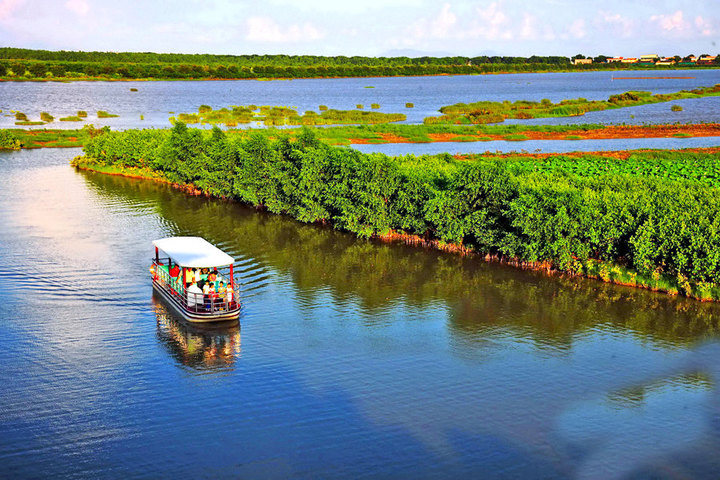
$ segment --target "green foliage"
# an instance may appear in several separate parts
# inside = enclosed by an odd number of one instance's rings
[[[62,121],[75,122],[84,120],[81,117],[77,116],[65,116],[67,117],[62,117],[58,120]]]
[[[54,116],[53,116],[47,112],[41,112],[40,115],[41,120],[45,122],[50,122],[54,121]]]
[[[77,116],[83,118],[87,117],[87,112],[85,111],[78,111],[77,114]]]
[[[320,125],[343,124],[370,124],[396,122],[407,119],[404,114],[390,113],[346,111],[323,108],[320,114],[312,111],[306,111],[302,116],[293,108],[277,106],[251,106],[234,106],[213,110],[207,106],[201,106],[197,114],[193,113],[181,113],[170,119],[173,123],[177,120],[187,124],[207,123],[212,124],[224,124],[228,126],[234,126],[240,123],[261,122],[268,126],[293,125]]]
[[[521,100],[513,102],[506,101],[502,102],[481,101],[467,104],[461,103],[440,107],[441,116],[424,118],[424,123],[428,125],[443,124],[477,124],[502,123],[506,118],[519,119],[577,116],[593,111],[642,105],[647,104],[665,102],[688,98],[696,98],[720,95],[720,84],[710,87],[701,88],[688,91],[684,90],[670,94],[653,94],[649,92],[631,91],[620,94],[611,95],[607,101],[589,101],[584,98],[565,100],[555,104],[548,99],[544,99],[540,102]],[[683,109],[677,105],[672,107],[673,111],[678,111],[675,107]]]
[[[380,107],[380,105],[376,103],[372,103],[371,106],[372,109],[379,109]]]
[[[683,107],[679,105],[672,105],[671,107],[671,111],[675,112],[682,111],[683,109]]]
[[[18,150],[22,148],[23,144],[12,131],[8,130],[0,130],[0,150]]]
[[[112,118],[120,116],[116,114],[111,114],[106,111],[104,111],[100,110],[102,111],[97,111],[97,117],[100,118]]]
[[[705,282],[720,283],[720,167],[713,154],[662,152],[640,152],[623,161],[598,156],[568,157],[560,155],[541,159],[520,156],[500,159],[477,157],[461,162],[448,155],[429,157],[369,155],[350,149],[331,147],[318,141],[310,129],[299,130],[294,139],[275,132],[276,140],[270,140],[265,132],[229,137],[216,127],[210,132],[191,129],[177,121],[171,131],[152,130],[111,132],[95,137],[85,147],[86,156],[101,164],[154,169],[173,182],[190,183],[211,194],[236,199],[276,213],[287,214],[305,222],[324,222],[364,237],[396,230],[463,245],[476,251],[528,261],[547,262],[563,270],[576,272],[587,267],[589,261],[619,265],[649,279],[657,273],[674,281],[681,292]]]
[[[26,114],[22,112],[15,112],[15,119],[18,121],[29,121],[29,120]]]

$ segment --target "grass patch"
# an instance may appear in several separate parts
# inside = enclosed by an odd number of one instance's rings
[[[82,118],[86,118],[88,115],[86,111],[78,111],[77,114],[77,116]]]
[[[376,103],[372,103],[371,105],[371,109],[379,109],[380,107],[380,105]]]
[[[44,111],[40,113],[40,116],[41,120],[48,123],[54,121],[54,116],[53,116],[47,112],[44,112]]]
[[[16,120],[15,125],[22,126],[26,126],[43,125],[46,123],[42,121],[17,121]]]
[[[59,120],[61,121],[70,122],[75,122],[82,121],[84,120],[80,117],[76,115],[74,116],[61,117]]]
[[[667,94],[655,94],[643,91],[629,91],[625,93],[610,95],[607,101],[589,101],[585,98],[569,99],[554,103],[546,99],[539,102],[523,100],[498,102],[484,101],[469,103],[460,103],[441,107],[440,111],[443,115],[436,117],[428,117],[424,119],[424,124],[478,124],[501,123],[507,118],[516,119],[523,119],[576,116],[583,115],[588,112],[666,102],[690,98],[699,98],[711,96],[720,96],[720,84],[709,87],[687,90]],[[677,111],[683,110],[679,105],[673,105],[672,110]]]
[[[405,107],[408,108],[414,108],[414,103],[408,102],[406,104],[405,102]]]
[[[507,141],[523,141],[528,140],[528,136],[521,134],[510,134],[504,136],[503,139]]]
[[[136,88],[130,88],[130,91],[132,92],[136,92],[139,90]]]
[[[115,114],[111,114],[106,111],[97,111],[97,117],[100,118],[112,118],[119,117],[119,115]]]
[[[583,137],[576,135],[568,135],[564,138],[567,140],[582,140],[583,138]]]
[[[672,105],[671,107],[671,111],[676,112],[682,111],[683,109],[683,107],[679,105]]]
[[[689,133],[682,132],[678,132],[673,134],[673,137],[678,138],[688,138],[693,136]]]

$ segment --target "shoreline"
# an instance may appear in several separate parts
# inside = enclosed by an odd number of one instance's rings
[[[478,129],[468,126],[468,132],[458,133],[426,133],[428,141],[415,140],[402,136],[402,132],[393,133],[378,131],[373,133],[381,138],[363,138],[353,137],[351,132],[344,138],[323,140],[332,145],[355,144],[388,144],[392,143],[405,144],[498,141],[512,141],[519,144],[526,140],[561,140],[572,141],[614,139],[653,138],[720,137],[720,123],[671,125],[667,124],[632,126],[609,125],[591,129],[566,130],[561,132],[529,130],[514,130],[510,133],[482,133],[482,128]],[[14,132],[18,140],[22,142],[22,149],[45,148],[75,148],[84,146],[90,138],[83,134],[83,129],[55,129],[49,128],[39,129],[7,128],[0,130]],[[236,135],[244,135],[256,130],[246,129],[228,130]],[[57,135],[56,139],[32,140],[42,134]],[[302,127],[298,126],[287,130],[295,134]],[[416,125],[421,130],[424,125]],[[321,133],[325,128],[316,130]],[[337,126],[338,129],[346,126]]]

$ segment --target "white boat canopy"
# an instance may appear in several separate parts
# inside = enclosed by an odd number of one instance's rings
[[[234,259],[201,237],[170,237],[152,241],[154,246],[166,253],[175,263],[182,267],[205,268],[220,267],[230,265],[234,263]]]

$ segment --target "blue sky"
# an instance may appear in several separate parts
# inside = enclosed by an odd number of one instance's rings
[[[381,56],[394,55],[518,55],[584,55],[633,56],[654,53],[661,55],[720,54],[720,0],[459,0],[437,1],[415,0],[109,0],[0,0],[0,46],[46,49],[236,54],[293,54]]]

